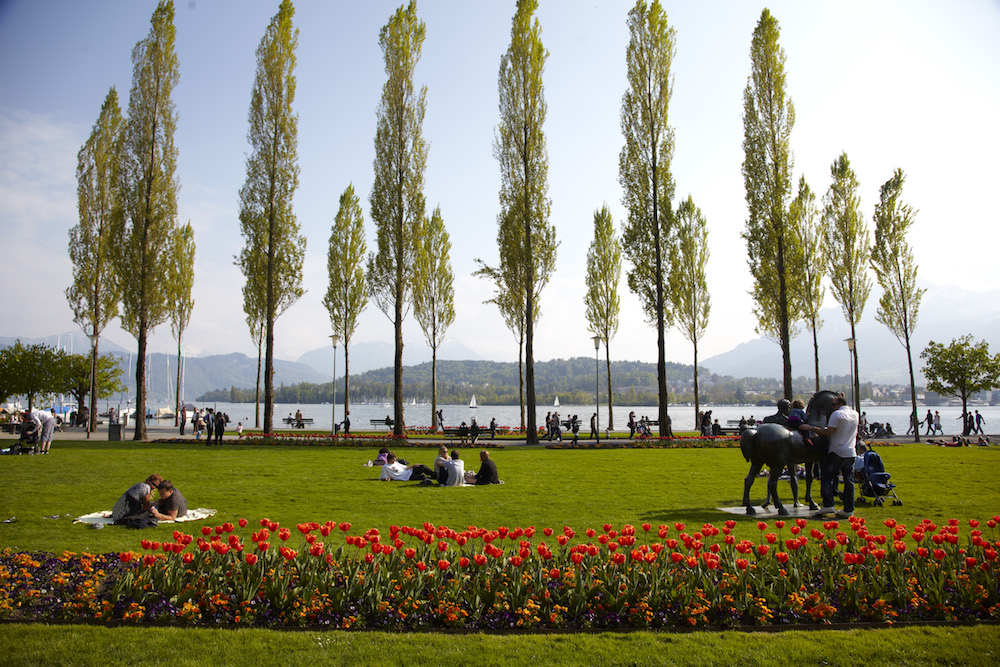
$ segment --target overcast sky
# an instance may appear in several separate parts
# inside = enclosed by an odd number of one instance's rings
[[[860,180],[862,209],[869,226],[880,186],[898,166],[908,174],[903,197],[920,211],[911,238],[923,281],[985,290],[999,288],[996,197],[1000,148],[1000,4],[994,0],[825,2],[723,0],[664,3],[678,40],[670,121],[677,134],[673,170],[679,199],[691,194],[708,219],[711,256],[708,266],[713,315],[698,355],[703,359],[755,337],[742,231],[747,217],[742,178],[742,93],[748,79],[750,37],[765,5],[779,21],[796,121],[791,137],[795,180],[802,174],[820,196],[828,189],[830,164],[845,150]],[[109,88],[115,86],[125,113],[132,82],[131,49],[147,35],[155,2],[115,0],[0,0],[0,226],[4,253],[0,268],[8,306],[0,310],[0,335],[36,337],[77,330],[63,292],[72,280],[66,233],[77,222],[75,156],[90,132]],[[246,121],[257,46],[279,2],[249,0],[181,0],[175,8],[180,76],[176,91],[180,222],[191,220],[196,238],[195,310],[183,344],[188,354],[255,353],[242,313],[242,275],[232,262],[243,244],[238,225],[238,191],[245,179]],[[624,219],[617,163],[623,141],[619,123],[630,2],[541,0],[538,16],[549,57],[545,72],[551,216],[560,244],[555,274],[541,296],[542,318],[536,329],[536,360],[594,354],[583,314],[585,257],[593,232],[593,211],[607,202],[619,230]],[[472,276],[476,257],[495,265],[499,172],[491,151],[497,114],[497,75],[500,57],[508,46],[515,3],[423,0],[417,6],[427,32],[416,81],[429,89],[424,135],[430,144],[426,181],[428,211],[440,204],[452,241],[457,317],[447,337],[495,360],[516,360],[517,344],[488,300],[492,286]],[[352,182],[362,201],[370,250],[374,245],[374,227],[369,216],[375,113],[385,76],[377,36],[398,2],[296,2],[300,186],[293,205],[307,242],[303,297],[277,321],[276,354],[288,360],[329,343],[330,325],[321,301],[326,288],[326,253],[340,193]],[[622,326],[610,349],[614,359],[655,361],[656,337],[622,278]],[[353,341],[392,341],[392,323],[371,303]],[[668,359],[691,363],[692,346],[675,331],[667,338]],[[154,332],[150,350],[167,353],[177,347],[166,324]],[[114,321],[104,335],[127,348],[136,344]],[[411,316],[404,333],[407,346],[426,345]],[[877,308],[877,288],[865,314]]]

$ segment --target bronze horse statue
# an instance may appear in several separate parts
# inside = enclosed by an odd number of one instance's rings
[[[822,461],[829,448],[828,438],[812,434],[813,447],[806,446],[800,434],[794,434],[782,425],[767,423],[744,431],[741,437],[741,451],[751,466],[745,481],[742,504],[749,516],[757,513],[749,498],[750,490],[762,466],[766,464],[769,468],[768,489],[768,499],[773,501],[779,515],[788,515],[788,511],[782,504],[776,493],[777,482],[783,470],[788,468],[794,507],[799,507],[798,496],[798,484],[795,473],[795,464],[806,463],[806,485],[805,500],[813,511],[819,509],[811,497],[813,464]],[[813,396],[807,408],[807,423],[818,426],[826,426],[829,417],[833,411],[833,399],[838,394],[824,389]]]

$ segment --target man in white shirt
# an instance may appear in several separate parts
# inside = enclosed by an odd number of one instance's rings
[[[401,463],[398,463],[394,454],[389,453],[386,459],[387,463],[382,468],[379,480],[384,481],[421,481],[425,479],[434,479],[434,473],[430,468],[422,464],[416,464],[405,466]]]
[[[833,400],[834,411],[831,415],[825,428],[804,424],[800,426],[800,430],[811,431],[830,438],[829,452],[822,463],[821,492],[824,506],[817,514],[823,515],[836,513],[841,519],[853,516],[854,504],[854,486],[853,475],[859,419],[858,413],[846,405],[843,395],[838,395]],[[834,508],[834,486],[838,475],[842,475],[844,482],[843,496],[844,508],[841,512]]]
[[[38,439],[38,443],[35,449],[35,454],[48,454],[53,437],[55,429],[57,425],[56,419],[50,412],[43,410],[35,409],[28,414],[28,418],[34,425],[39,434]]]
[[[464,486],[464,481],[465,471],[464,462],[460,458],[460,454],[458,450],[451,451],[451,460],[442,463],[442,467],[447,468],[447,477],[444,486]]]

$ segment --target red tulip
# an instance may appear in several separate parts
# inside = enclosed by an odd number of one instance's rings
[[[736,567],[740,570],[747,570],[749,563],[747,559],[740,558],[735,560]]]
[[[257,544],[257,549],[260,551],[266,551],[269,547],[269,543],[267,542],[262,541]]]
[[[560,535],[558,536],[557,537],[557,541],[560,546],[564,546],[567,544],[568,540],[566,536],[564,535]]]
[[[247,555],[245,559],[247,564],[251,566],[255,565],[258,561],[257,555],[252,553]]]
[[[610,532],[612,528],[612,524],[606,523],[604,524],[603,525],[603,529],[605,533],[606,533]]]
[[[343,522],[339,524],[339,528],[342,532],[346,532],[350,529],[351,525],[351,524],[347,522]]]
[[[783,529],[785,525],[785,521],[780,519],[775,521],[775,527],[779,529]]]
[[[421,572],[425,571],[427,567],[425,563],[422,561],[418,561],[416,565],[417,569]]]
[[[612,559],[614,563],[620,565],[625,562],[626,557],[624,553],[616,553],[612,555]]]
[[[571,555],[571,560],[575,565],[579,565],[582,561],[584,557],[582,553],[576,552]]]
[[[124,563],[128,563],[132,561],[134,554],[131,552],[121,552],[120,555],[120,560]]]
[[[757,547],[757,551],[758,555],[763,556],[767,554],[769,550],[769,546],[767,545],[762,544]]]
[[[782,564],[786,564],[789,559],[789,555],[785,552],[776,552],[776,559]]]
[[[188,564],[192,563],[194,558],[194,554],[190,553],[186,553],[183,557],[183,562],[184,564]]]
[[[548,527],[547,527],[543,529],[543,533],[546,537],[550,537],[553,533],[553,529]]]
[[[474,554],[474,561],[477,566],[482,566],[486,564],[487,560],[486,556],[482,554]]]
[[[511,557],[510,561],[515,567],[519,567],[523,562],[523,558],[519,556],[515,556]]]
[[[676,531],[680,532],[684,530],[686,524],[680,523],[679,522],[674,524],[674,527]]]
[[[758,530],[763,531],[767,529],[767,525],[766,522],[760,521],[758,521],[756,525],[757,525]]]
[[[246,527],[248,523],[247,519],[243,518],[238,519],[238,523],[241,528]]]
[[[618,547],[619,546],[616,542],[612,542],[607,545],[610,552],[614,553]]]
[[[650,523],[643,523],[642,525],[642,529],[646,532],[650,531],[652,527]]]
[[[212,528],[208,526],[202,526],[201,531],[202,535],[208,536],[212,532]]]
[[[444,571],[448,570],[450,566],[449,560],[441,559],[437,561],[438,570]]]

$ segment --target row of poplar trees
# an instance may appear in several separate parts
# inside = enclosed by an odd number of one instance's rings
[[[917,268],[907,236],[917,212],[901,199],[906,175],[898,168],[882,186],[874,212],[875,236],[873,244],[860,209],[859,182],[845,152],[830,165],[831,182],[820,207],[804,176],[800,177],[794,198],[790,138],[795,119],[794,106],[786,90],[785,53],[779,44],[779,23],[765,8],[754,32],[751,47],[751,73],[744,94],[744,179],[749,215],[743,236],[747,243],[750,270],[755,282],[752,292],[759,332],[777,341],[782,351],[784,396],[792,399],[790,338],[796,334],[795,323],[802,320],[813,335],[816,389],[820,390],[817,332],[822,323],[819,313],[825,294],[824,278],[828,277],[836,299],[851,330],[850,349],[853,364],[855,409],[859,395],[858,348],[856,330],[873,285],[869,270],[873,271],[882,291],[876,318],[894,334],[906,351],[910,380],[912,412],[917,414],[911,340],[924,290],[916,286]]]
[[[175,130],[178,117],[170,95],[180,79],[176,52],[173,2],[160,2],[152,17],[150,33],[132,49],[133,77],[127,116],[123,117],[115,88],[110,88],[88,140],[79,151],[77,171],[79,223],[70,230],[68,251],[73,267],[73,284],[65,291],[76,322],[91,340],[91,374],[89,430],[96,430],[96,405],[100,333],[114,317],[120,316],[123,328],[136,337],[138,344],[135,371],[137,416],[146,414],[145,360],[148,337],[156,326],[170,321],[180,354],[181,338],[193,308],[192,291],[195,247],[191,224],[178,224]],[[135,440],[145,439],[145,419],[135,419]]]

